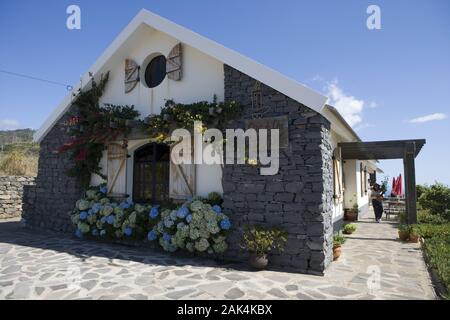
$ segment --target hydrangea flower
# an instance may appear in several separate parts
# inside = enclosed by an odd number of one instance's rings
[[[96,236],[95,237],[99,235],[98,229],[96,229],[94,228],[91,232],[92,236]]]
[[[106,216],[110,215],[113,212],[114,208],[113,208],[109,205],[105,205],[100,211],[101,215]]]
[[[88,224],[81,222],[79,222],[77,226],[78,226],[78,228],[82,233],[86,233],[89,232],[90,228]]]
[[[92,209],[89,209],[87,212],[88,216],[94,215],[93,214],[93,213]]]
[[[212,210],[218,214],[222,212],[222,208],[218,205],[214,205],[213,207],[212,205]]]
[[[106,186],[102,186],[99,190],[101,193],[106,194],[107,192],[107,187]]]
[[[98,213],[102,208],[102,204],[98,203],[94,203],[91,209],[94,214]]]
[[[149,232],[148,233],[147,237],[149,241],[152,241],[157,239],[158,235],[156,231],[152,230]]]
[[[221,220],[220,225],[221,229],[226,230],[230,229],[231,225],[231,223],[229,219],[228,218],[224,218],[226,219]]]
[[[200,211],[203,207],[203,202],[201,201],[197,200],[193,202],[190,205],[190,209],[193,211]]]
[[[82,211],[82,213],[81,211],[79,215],[80,219],[81,220],[85,220],[87,218],[88,214],[86,211]]]
[[[112,215],[108,215],[106,218],[106,222],[111,225],[114,224],[115,220],[115,217]]]
[[[106,222],[106,217],[102,217],[100,220],[100,221],[102,224]]]
[[[177,228],[178,230],[184,227],[185,225],[185,223],[181,222],[180,221],[177,225]]]
[[[78,200],[76,203],[76,207],[81,211],[83,211],[89,209],[90,204],[89,201],[84,200],[82,199],[83,200]]]
[[[164,241],[168,241],[166,242],[170,241],[171,237],[168,233],[165,232],[163,235],[163,237],[162,237]]]
[[[209,246],[209,242],[204,238],[200,238],[199,240],[195,242],[195,248],[197,251],[202,252],[207,250]]]
[[[124,202],[120,203],[119,207],[122,209],[127,209],[131,207],[131,204],[127,202]]]
[[[216,253],[222,253],[226,251],[228,247],[227,243],[224,241],[220,241],[222,242],[215,243],[212,245],[213,249]]]
[[[151,219],[155,219],[159,214],[158,207],[153,207],[150,211],[149,216]]]
[[[177,217],[182,219],[186,217],[189,213],[189,209],[187,207],[183,206],[177,211]]]
[[[174,225],[174,221],[169,218],[165,218],[167,219],[164,219],[164,225],[166,228],[170,228]]]
[[[124,234],[127,236],[131,236],[132,234],[132,228],[128,227],[126,229],[125,227]]]
[[[76,229],[75,234],[76,237],[81,238],[83,237],[83,234],[81,230],[80,229]]]
[[[186,222],[189,223],[191,222],[193,218],[192,215],[193,214],[188,214],[190,215],[186,216]]]
[[[101,230],[100,232],[100,236],[105,236],[106,234],[106,230]]]

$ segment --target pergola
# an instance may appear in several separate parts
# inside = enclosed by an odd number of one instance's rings
[[[404,169],[406,208],[408,220],[408,224],[412,224],[417,223],[416,192],[415,165],[415,159],[426,142],[426,139],[417,139],[415,140],[378,141],[370,142],[349,142],[339,143],[343,160],[349,159],[366,160],[397,159],[403,159]]]

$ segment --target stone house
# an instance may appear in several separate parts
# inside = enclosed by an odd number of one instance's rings
[[[88,71],[95,76],[110,71],[110,79],[102,99],[106,103],[134,105],[143,117],[158,112],[168,98],[181,103],[192,103],[205,100],[212,101],[214,94],[219,101],[235,101],[244,107],[244,114],[232,123],[233,128],[246,128],[246,121],[253,119],[279,119],[285,131],[286,145],[280,150],[280,168],[276,175],[261,176],[256,168],[246,165],[198,165],[184,169],[188,179],[180,182],[168,160],[158,166],[163,172],[150,181],[146,179],[150,154],[160,153],[161,158],[170,159],[164,155],[169,151],[142,135],[137,134],[129,139],[123,167],[109,158],[106,150],[101,163],[105,175],[115,178],[107,181],[110,193],[125,195],[134,201],[155,201],[161,198],[180,198],[217,191],[223,195],[225,213],[232,219],[233,229],[228,239],[229,247],[224,258],[239,260],[245,258],[238,246],[243,224],[256,224],[281,227],[288,231],[289,237],[285,252],[272,257],[272,264],[297,271],[321,274],[332,260],[332,234],[339,229],[343,219],[344,207],[351,207],[356,203],[361,210],[366,210],[368,203],[368,177],[378,169],[375,162],[364,160],[341,161],[338,143],[360,141],[357,135],[345,121],[336,109],[326,104],[326,97],[240,54],[146,10],[142,10],[117,37]],[[72,96],[68,95],[49,117],[34,136],[41,146],[38,174],[35,187],[26,189],[23,218],[28,226],[71,232],[73,227],[67,214],[84,192],[75,179],[68,177],[65,172],[72,162],[66,154],[54,153],[68,138],[63,125],[71,105]],[[87,72],[74,91],[90,82]],[[97,176],[93,176],[91,183],[95,186],[103,181]]]

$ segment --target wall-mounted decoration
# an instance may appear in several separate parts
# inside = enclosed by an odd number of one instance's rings
[[[124,80],[125,88],[125,93],[129,93],[130,92],[135,88],[139,81],[139,72],[140,68],[138,64],[134,61],[130,59],[126,59],[125,62],[125,76]]]
[[[182,76],[182,47],[181,43],[178,43],[178,44],[174,46],[167,57],[166,62],[166,70],[168,78],[172,80],[179,81],[181,80]]]
[[[261,83],[258,81],[256,81],[254,89],[252,90],[252,94],[251,98],[252,102],[252,107],[255,108],[261,108],[262,106],[262,96]]]

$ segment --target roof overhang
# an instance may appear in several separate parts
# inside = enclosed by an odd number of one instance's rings
[[[343,159],[373,160],[374,159],[401,159],[405,157],[405,152],[412,149],[414,153],[414,158],[418,155],[426,141],[425,139],[418,139],[414,140],[401,140],[383,141],[361,142],[343,142],[338,144],[341,148],[341,152]]]
[[[126,41],[140,26],[145,25],[164,33],[238,70],[297,101],[317,112],[322,114],[322,110],[327,100],[327,97],[285,76],[280,73],[234,51],[223,46],[192,31],[147,10],[142,9],[114,40],[98,59],[83,76],[80,81],[81,85],[75,85],[72,92],[77,92],[79,89],[83,90],[90,82],[89,72],[98,77],[101,72],[102,68],[111,58],[117,50],[119,50]],[[72,100],[72,93],[69,93],[61,103],[46,120],[39,130],[34,134],[34,139],[39,142],[70,107]]]

